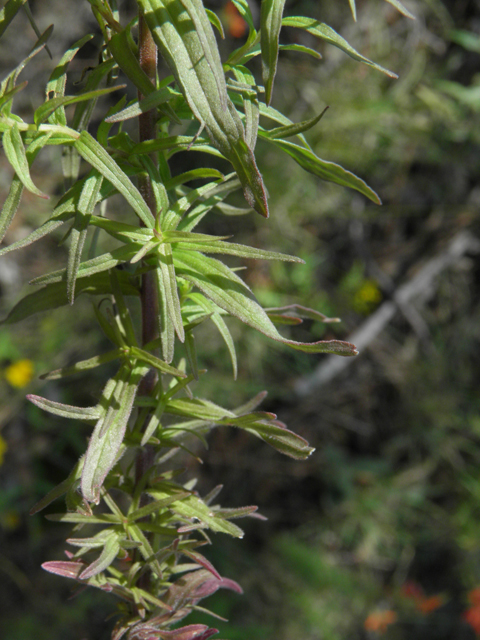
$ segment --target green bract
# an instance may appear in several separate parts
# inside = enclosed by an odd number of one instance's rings
[[[136,0],[138,18],[126,24],[121,1],[88,0],[102,35],[96,66],[90,68],[81,92],[65,96],[70,62],[93,35],[87,33],[67,49],[46,79],[45,100],[26,122],[14,112],[15,96],[27,86],[17,80],[25,65],[45,48],[53,28],[40,35],[25,0],[8,0],[0,13],[0,36],[20,10],[26,10],[38,37],[29,54],[0,84],[0,132],[4,153],[15,174],[0,216],[0,240],[4,238],[26,192],[48,199],[32,178],[31,168],[36,157],[47,146],[62,147],[65,190],[43,222],[26,237],[0,247],[0,255],[29,245],[65,225],[68,250],[64,268],[35,278],[30,284],[39,287],[19,301],[2,322],[10,324],[66,304],[75,305],[78,295],[92,295],[94,315],[112,347],[105,352],[41,376],[46,380],[58,380],[116,362],[116,373],[106,381],[95,406],[77,407],[32,395],[27,398],[40,409],[62,418],[81,421],[88,430],[86,451],[68,477],[32,508],[33,514],[65,495],[67,511],[47,516],[53,520],[76,525],[80,537],[83,524],[91,525],[86,536],[66,540],[75,550],[66,561],[45,562],[48,571],[115,594],[122,602],[112,639],[170,638],[180,640],[207,640],[213,633],[204,624],[171,629],[219,587],[242,591],[236,583],[220,576],[214,566],[195,548],[210,541],[207,531],[242,537],[244,532],[230,520],[251,515],[257,507],[226,509],[210,504],[217,494],[201,497],[194,489],[194,482],[183,483],[160,463],[181,450],[198,457],[192,446],[203,443],[211,428],[227,426],[245,430],[291,458],[306,459],[314,449],[271,414],[257,410],[265,392],[238,408],[224,408],[194,394],[195,383],[205,372],[197,361],[195,330],[201,323],[212,322],[225,342],[236,378],[238,365],[234,340],[226,321],[230,316],[278,343],[303,352],[356,356],[355,345],[339,340],[302,343],[281,334],[276,325],[296,325],[303,317],[322,322],[335,322],[316,311],[294,305],[264,310],[241,276],[221,258],[302,262],[299,258],[234,242],[227,237],[202,232],[201,222],[215,210],[216,215],[247,215],[253,210],[268,218],[267,192],[254,153],[258,137],[286,154],[305,170],[324,180],[355,189],[378,204],[379,197],[362,179],[333,162],[317,157],[303,134],[319,124],[322,114],[296,124],[270,105],[280,52],[290,49],[320,58],[320,53],[301,44],[281,45],[282,29],[288,26],[303,30],[371,68],[395,75],[363,56],[330,27],[312,18],[284,16],[285,0],[262,0],[258,31],[247,0],[232,0],[249,29],[246,41],[222,62],[213,26],[223,38],[222,20],[199,0]],[[172,176],[170,161],[174,155],[192,151],[204,153],[205,164]],[[156,48],[172,74],[161,80],[156,73]],[[247,64],[260,54],[263,88]],[[141,299],[142,327],[135,326],[129,307]],[[226,200],[241,188],[249,207],[234,206]],[[386,0],[406,16],[410,13],[396,0]],[[130,121],[139,119],[139,137],[131,133]],[[116,211],[110,199],[118,194],[124,199]],[[123,214],[129,209],[138,219],[138,226]],[[105,242],[96,244],[97,234],[103,234]],[[356,16],[355,0],[350,0],[350,9]],[[207,165],[212,154],[217,166]],[[90,124],[93,113],[101,121]]]

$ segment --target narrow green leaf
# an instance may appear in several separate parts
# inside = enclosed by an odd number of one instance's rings
[[[188,330],[189,331],[185,331],[185,349],[189,365],[195,380],[199,380],[199,371],[198,367],[196,347],[195,342],[195,337],[192,331]]]
[[[77,278],[82,278],[102,272],[107,271],[122,263],[127,262],[133,257],[140,247],[136,242],[129,245],[123,246],[116,249],[109,253],[106,253],[84,262],[79,265]],[[29,282],[33,285],[40,285],[56,283],[65,280],[67,270],[63,269],[35,278]]]
[[[225,342],[229,352],[232,364],[234,380],[236,380],[238,371],[235,345],[231,334],[216,305],[210,301],[205,299],[203,295],[198,293],[192,293],[188,296],[202,307],[207,313],[212,313],[211,318],[212,322],[214,323]]]
[[[54,380],[73,375],[79,372],[92,369],[115,360],[123,356],[125,351],[121,349],[116,349],[100,355],[81,361],[70,367],[66,367],[40,375],[40,379],[49,380]]]
[[[120,545],[118,540],[118,536],[116,533],[112,532],[107,538],[102,552],[98,558],[92,563],[79,575],[79,579],[88,579],[100,573],[110,566],[117,556],[120,550]]]
[[[206,527],[216,532],[225,533],[234,537],[242,538],[244,534],[242,530],[234,524],[219,517],[198,497],[191,495],[179,501],[172,503],[169,508],[172,512],[189,519],[196,519]]]
[[[6,324],[12,324],[20,321],[40,312],[58,308],[68,304],[66,288],[64,282],[57,282],[41,288],[33,293],[26,296],[19,301],[2,322]],[[110,286],[108,274],[102,273],[91,276],[77,279],[76,288],[77,296],[83,293],[88,293],[94,295],[105,295],[110,293]],[[139,292],[137,288],[131,284],[127,273],[122,273],[122,290],[128,295],[133,295],[138,296]]]
[[[82,157],[116,188],[132,207],[138,216],[147,227],[152,228],[154,223],[152,215],[141,195],[138,190],[119,166],[110,156],[106,150],[86,131],[82,131],[79,137],[75,142],[75,147]]]
[[[255,89],[252,93],[247,93],[243,95],[243,102],[245,117],[245,138],[247,143],[250,148],[254,149],[256,144],[257,139],[260,113],[257,92]],[[250,87],[254,88],[256,84],[253,74],[245,67],[237,64],[233,69],[236,79]]]
[[[54,231],[59,227],[64,224],[65,220],[69,218],[69,214],[66,214],[58,219],[56,219],[47,221],[24,238],[0,249],[0,256],[10,252],[24,247],[29,245]],[[0,221],[0,229],[2,231],[1,219]],[[22,184],[17,180],[17,184]],[[6,207],[7,203],[6,203],[4,208]],[[3,230],[6,232],[7,229]],[[1,237],[1,231],[0,232]]]
[[[81,131],[87,128],[94,110],[96,103],[96,99],[80,102],[76,106],[72,122],[72,128],[77,131]],[[99,85],[102,81],[104,77],[110,73],[116,64],[114,58],[108,58],[108,59],[100,63],[91,71],[90,71],[84,88],[86,93],[87,92],[96,90]]]
[[[159,511],[164,509],[174,502],[182,499],[192,494],[188,490],[182,493],[178,493],[150,503],[141,508],[135,510],[128,514],[128,518],[129,522],[135,522],[135,521],[146,517]]]
[[[303,133],[314,127],[321,119],[329,108],[327,107],[318,115],[311,119],[298,123],[277,127],[269,130],[268,134],[271,139],[286,138]]]
[[[288,45],[280,45],[279,47],[281,51],[293,51],[307,54],[317,59],[318,60],[322,59],[322,55],[316,50],[306,46],[297,44],[290,44]]]
[[[121,111],[119,111],[104,120],[108,123],[115,123],[137,117],[142,114],[147,112],[156,107],[167,102],[172,99],[182,95],[181,93],[167,86],[153,92],[142,100],[131,105]]]
[[[130,347],[130,355],[155,368],[163,373],[182,378],[186,377],[185,373],[161,360],[152,354],[138,347]]]
[[[357,18],[356,9],[356,5],[355,0],[349,0],[350,7],[354,21],[355,20],[356,22]]]
[[[159,303],[159,315],[160,335],[162,347],[162,357],[167,363],[171,363],[174,357],[175,335],[175,331],[169,315],[167,303],[167,293],[166,286],[161,269],[157,268],[154,273]]]
[[[121,326],[126,339],[127,344],[135,348],[138,344],[130,312],[125,302],[118,275],[118,272],[115,268],[110,271],[110,281],[114,298],[120,321]]]
[[[132,409],[139,382],[148,369],[144,368],[131,373],[123,389],[122,397],[118,400],[119,405],[105,433],[103,433],[104,419],[100,418],[96,425],[88,446],[81,482],[82,495],[88,502],[99,503],[100,499],[100,490],[106,476],[122,455],[124,451],[122,447],[123,439]]]
[[[67,68],[69,64],[81,47],[93,38],[93,34],[87,34],[71,46],[62,57],[52,73],[46,87],[46,94],[47,98],[63,96],[65,93]],[[66,126],[67,122],[64,108],[60,108],[51,116],[50,123]]]
[[[119,518],[112,514],[100,514],[93,516],[84,515],[79,513],[61,513],[57,514],[48,514],[44,517],[48,520],[56,522],[61,522],[75,524],[122,524]]]
[[[257,168],[252,151],[245,141],[243,125],[228,96],[223,69],[212,28],[201,0],[139,0],[139,4],[147,23],[162,54],[170,68],[187,102],[195,116],[205,128],[214,146],[231,162],[238,174],[248,203],[264,216],[268,216],[267,200],[262,178]]]
[[[415,16],[398,0],[386,0],[386,2],[387,2],[393,6],[402,14],[407,17],[411,19],[415,19]]]
[[[225,35],[222,23],[216,13],[208,9],[205,9],[207,15],[212,25],[217,29],[220,34],[221,38],[224,39]]]
[[[3,206],[0,216],[0,242],[4,238],[19,206],[24,187],[22,182],[18,176],[14,175],[9,191],[8,195]],[[4,251],[9,248],[1,249]]]
[[[97,406],[91,407],[77,407],[56,402],[34,395],[30,394],[25,397],[36,406],[52,414],[71,419],[83,420],[87,421],[96,420],[100,417],[100,410]]]
[[[282,19],[285,2],[285,0],[263,0],[261,4],[261,41],[262,63],[262,75],[266,90],[266,104],[269,105],[271,101],[274,80],[276,73],[279,48],[279,36],[282,24]]]
[[[101,96],[123,89],[127,85],[118,85],[118,86],[95,90],[74,96],[59,96],[48,100],[35,110],[34,117],[35,124],[38,126],[47,120],[58,108],[85,101],[89,101],[94,100]]]
[[[140,65],[138,58],[132,50],[130,45],[129,28],[127,28],[118,33],[114,33],[108,43],[109,48],[115,61],[125,74],[133,83],[143,96],[148,96],[154,92],[155,88],[147,75]]]
[[[74,225],[71,232],[71,240],[66,271],[67,289],[67,296],[70,304],[73,305],[75,293],[75,284],[81,260],[81,257],[88,230],[90,218],[94,211],[103,179],[104,178],[93,169],[84,184],[79,198],[78,209]]]
[[[170,179],[165,185],[166,190],[169,191],[190,181],[200,179],[214,178],[219,180],[223,180],[225,176],[219,171],[213,168],[198,168],[200,169],[195,169],[185,172]]]
[[[313,453],[314,449],[309,446],[307,441],[288,429],[280,421],[268,419],[269,414],[258,412],[237,418],[231,419],[227,418],[219,423],[222,424],[233,426],[243,429],[259,437],[278,451],[295,459],[300,460],[306,459]]]
[[[285,344],[297,350],[313,353],[333,353],[339,355],[351,356],[357,354],[355,347],[349,343],[335,340],[312,343],[301,343],[284,338],[277,330],[266,313],[256,300],[250,290],[240,278],[230,269],[220,261],[190,252],[183,252],[177,251],[173,257],[179,274],[197,287],[218,306],[248,325],[274,340]]]
[[[183,251],[196,251],[204,253],[214,253],[229,255],[233,255],[249,259],[255,259],[276,260],[300,263],[305,263],[301,258],[276,252],[263,250],[244,245],[217,240],[213,242],[186,242],[180,241],[176,243],[174,251],[178,250]]]
[[[28,0],[8,0],[4,6],[0,11],[0,36],[3,34],[10,23],[19,11],[23,5]]]
[[[313,35],[342,50],[355,60],[363,63],[393,78],[399,78],[396,74],[378,65],[362,55],[357,51],[342,37],[329,26],[311,18],[296,16],[298,17],[285,17],[282,21],[283,26],[295,27],[305,30]]]
[[[37,188],[34,184],[30,176],[29,165],[23,144],[20,132],[16,123],[12,127],[6,130],[3,136],[3,147],[8,160],[20,180],[26,189],[32,193],[44,199],[50,198]]]
[[[184,342],[185,337],[181,312],[180,301],[178,291],[171,245],[167,244],[161,244],[158,248],[158,254],[160,271],[163,284],[164,291],[166,295],[166,303],[168,314],[178,337],[181,342]]]
[[[16,94],[25,89],[28,84],[28,81],[24,81],[24,82],[12,88],[11,90],[7,91],[0,96],[0,111],[4,106],[4,105],[11,101]]]
[[[311,173],[326,181],[333,182],[342,186],[348,187],[360,192],[376,204],[382,204],[379,196],[359,177],[335,163],[323,160],[319,158],[310,150],[288,141],[276,139],[270,139],[268,135],[264,136],[260,129],[260,135],[280,148],[293,158],[302,168]]]
[[[45,508],[54,501],[66,493],[76,482],[80,477],[83,468],[84,458],[83,455],[76,464],[69,475],[65,480],[55,487],[45,496],[32,507],[28,515],[34,515]]]

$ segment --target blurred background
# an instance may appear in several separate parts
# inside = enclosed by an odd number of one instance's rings
[[[219,336],[202,324],[196,336],[200,362],[209,371],[197,392],[226,406],[236,406],[265,388],[270,394],[262,407],[275,413],[317,449],[307,462],[293,462],[241,432],[213,430],[202,466],[190,459],[180,461],[205,493],[221,482],[223,506],[257,504],[268,520],[243,522],[247,534],[241,542],[216,535],[208,556],[222,573],[242,583],[245,596],[219,593],[206,603],[229,623],[196,616],[195,620],[219,627],[221,637],[231,640],[475,639],[480,633],[480,242],[478,211],[480,203],[480,3],[476,0],[405,0],[417,20],[408,20],[382,0],[357,0],[358,20],[353,22],[347,1],[290,0],[285,13],[317,17],[339,31],[357,50],[401,76],[395,81],[294,29],[282,30],[282,42],[306,44],[322,52],[321,62],[289,51],[281,55],[273,104],[296,122],[330,109],[307,138],[319,156],[357,173],[379,193],[384,203],[380,208],[354,192],[322,182],[300,169],[293,161],[259,142],[256,155],[270,194],[271,217],[267,222],[254,214],[238,219],[211,214],[201,231],[234,236],[236,241],[302,256],[306,265],[250,262],[244,276],[263,305],[274,307],[298,302],[343,321],[324,325],[310,322],[284,331],[297,340],[340,338],[354,341],[362,353],[352,360],[291,352],[233,321],[229,323],[239,350],[239,380],[233,381],[227,352]],[[40,393],[67,404],[91,404],[108,373],[102,368],[87,376],[42,384],[38,374],[107,349],[94,323],[90,301],[79,297],[74,309],[61,309],[0,330],[0,637],[5,640],[107,640],[112,623],[104,621],[116,608],[112,597],[89,590],[71,600],[72,585],[39,569],[43,561],[61,558],[68,527],[27,515],[32,505],[65,477],[85,448],[87,429],[45,414],[24,400],[25,393]],[[57,245],[65,230],[0,259],[1,316],[27,291],[27,280],[65,264],[66,248]],[[87,3],[30,1],[39,29],[56,24],[49,46],[55,59],[86,31],[96,31]],[[20,78],[31,84],[16,100],[17,112],[27,117],[43,100],[44,86],[54,65],[44,51],[28,65]],[[0,43],[3,76],[27,54],[37,39],[25,15],[19,14]],[[51,204],[26,193],[5,243],[21,239],[48,216]],[[61,194],[61,160],[55,148],[42,153],[35,164],[35,182],[45,193]],[[231,38],[225,49],[242,43],[245,27],[230,2],[212,0],[205,5],[218,11]],[[81,90],[82,71],[97,60],[96,42],[81,49],[71,66],[69,91]],[[0,158],[0,201],[6,197],[12,172],[2,154]],[[258,1],[248,1],[258,15]]]

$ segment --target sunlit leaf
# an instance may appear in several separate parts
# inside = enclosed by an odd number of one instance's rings
[[[52,414],[71,419],[83,420],[87,421],[96,420],[100,417],[100,410],[97,406],[91,407],[77,407],[60,403],[30,394],[25,397],[36,406]]]
[[[252,151],[245,141],[243,126],[239,117],[228,97],[223,69],[212,28],[202,2],[198,0],[139,0],[139,4],[149,27],[186,100],[195,116],[205,128],[213,144],[233,165],[241,181],[245,196],[249,204],[264,216],[268,217],[268,207],[262,178],[257,168]]]
[[[10,23],[27,0],[8,0],[4,6],[0,11],[0,36],[2,35]]]
[[[36,187],[30,176],[29,165],[20,132],[16,123],[11,128],[7,129],[4,134],[2,140],[5,153],[9,162],[25,188],[32,193],[47,200],[49,197]]]
[[[113,400],[114,405],[109,404],[109,409],[113,409],[113,415],[106,429],[104,423],[108,418],[108,410],[105,417],[101,417],[97,423],[88,445],[81,482],[82,494],[87,501],[98,504],[100,497],[100,489],[106,476],[123,453],[122,447],[123,439],[127,425],[132,409],[139,382],[148,369],[144,367],[127,373],[120,397],[116,398],[113,390],[109,401]],[[124,374],[121,369],[117,379],[119,382]]]
[[[79,137],[75,142],[75,147],[82,157],[116,188],[124,197],[131,206],[142,221],[148,227],[153,228],[153,218],[151,213],[138,190],[116,162],[111,157],[105,149],[86,131],[82,131]]]
[[[274,80],[276,73],[279,48],[279,37],[282,24],[282,19],[285,2],[285,0],[262,0],[261,5],[261,42],[262,64],[262,76],[266,91],[266,104],[269,105],[271,101]]]
[[[375,69],[384,73],[390,77],[397,78],[398,76],[394,73],[373,62],[358,52],[340,35],[327,25],[311,18],[303,17],[292,17],[284,17],[281,24],[284,26],[300,28],[307,31],[313,35],[342,50],[355,60],[368,65]]]
[[[217,260],[204,256],[199,256],[193,252],[184,252],[176,251],[174,258],[177,269],[180,275],[197,287],[218,306],[248,325],[276,341],[281,342],[297,350],[313,353],[333,353],[339,355],[351,356],[357,354],[355,347],[349,343],[337,340],[323,341],[312,343],[302,343],[286,339],[280,335],[266,313],[256,300],[250,290],[240,278],[230,269],[225,265]]]
[[[314,152],[306,148],[285,140],[271,139],[260,130],[260,134],[264,139],[268,140],[280,148],[293,158],[302,168],[311,173],[326,181],[333,182],[342,186],[348,187],[360,192],[376,204],[382,204],[379,196],[359,177],[335,163],[323,160],[316,156]]]

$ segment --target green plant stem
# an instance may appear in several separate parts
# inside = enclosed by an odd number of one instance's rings
[[[157,329],[158,302],[156,288],[152,272],[148,272],[142,275],[141,294],[142,326],[142,344],[144,345],[156,338],[158,334]],[[150,32],[141,14],[139,14],[139,61],[142,68],[154,85],[156,85],[157,49]],[[135,478],[137,485],[154,462],[154,449],[147,445],[138,454],[135,466]],[[155,139],[155,109],[139,115],[139,142]],[[146,174],[139,176],[139,190],[153,215],[156,215],[155,199],[150,177]],[[150,396],[154,389],[157,381],[157,373],[152,369],[143,379],[139,389],[140,395]],[[148,591],[149,581],[148,573],[140,577],[139,586]],[[139,507],[144,506],[145,502],[145,494],[142,494]],[[139,101],[143,97],[139,92]],[[152,157],[153,162],[156,158]]]

